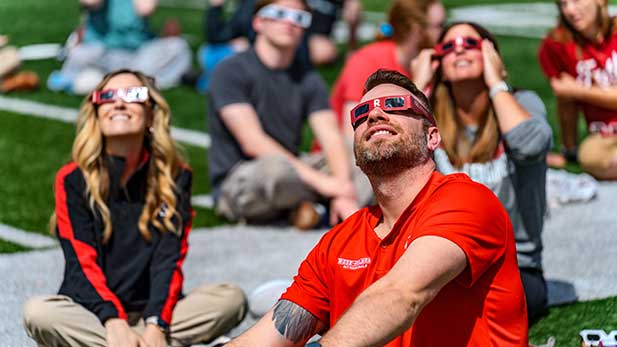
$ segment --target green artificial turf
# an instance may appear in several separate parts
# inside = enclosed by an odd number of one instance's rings
[[[28,248],[19,245],[2,239],[0,239],[0,254],[5,253],[13,253],[22,252],[28,250]]]
[[[71,144],[74,136],[74,125],[0,111],[0,196],[0,222],[22,229],[40,233],[47,233],[47,223],[53,208],[53,182],[55,173],[69,158]],[[79,9],[76,0],[0,0],[0,34],[10,34],[11,43],[20,46],[39,43],[62,43],[79,22]],[[578,332],[584,328],[617,329],[617,297],[550,308],[547,316],[534,324],[530,330],[530,341],[537,344],[545,342],[549,336],[555,336],[559,347],[579,345]],[[536,91],[547,105],[549,123],[556,129],[554,98],[537,64],[536,55],[539,40],[499,36],[498,39],[511,82],[515,86]],[[206,97],[187,87],[180,87],[163,92],[173,111],[173,125],[206,132]],[[152,21],[154,31],[158,32],[166,20],[173,19],[179,21],[184,35],[194,52],[203,39],[203,11],[162,7],[157,12]],[[210,191],[207,175],[207,153],[205,149],[188,146],[183,148],[194,173],[193,194],[204,194]],[[43,88],[34,93],[16,93],[11,96],[67,107],[78,108],[82,97],[55,93]],[[36,71],[44,82],[51,71],[60,68],[61,63],[53,59],[25,62],[22,68]],[[195,227],[220,225],[225,222],[209,209],[196,208]],[[331,86],[342,66],[342,59],[334,64],[319,70]],[[503,3],[512,1],[447,0],[443,3],[449,8],[466,5]],[[383,11],[389,6],[389,1],[377,0],[362,0],[366,11]],[[20,252],[27,249],[0,239],[0,253]],[[310,132],[307,127],[302,148],[307,149],[310,143]],[[555,133],[555,147],[559,146],[559,134]],[[343,57],[345,53],[345,46],[340,46]],[[578,171],[578,167],[570,166],[569,170]],[[535,2],[532,0],[519,0],[516,2]]]

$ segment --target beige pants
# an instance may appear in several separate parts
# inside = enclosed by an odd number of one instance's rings
[[[169,346],[187,346],[196,343],[209,341],[225,333],[235,326],[244,318],[246,311],[246,299],[241,289],[230,284],[204,285],[192,291],[183,299],[178,302],[173,312],[168,341]],[[106,346],[106,332],[98,317],[88,310],[68,297],[61,295],[33,297],[24,304],[24,324],[28,335],[36,341],[39,346],[53,347],[68,346],[91,346],[102,347]],[[144,322],[139,313],[129,313],[129,324],[137,331],[141,333],[144,328]]]
[[[579,148],[578,157],[579,162],[584,171],[589,173],[596,178],[602,180],[617,180],[617,135],[604,137],[598,134],[594,134],[588,136],[581,144]]]
[[[222,184],[216,208],[217,212],[232,221],[266,222],[273,219],[278,218],[304,201],[310,201],[315,202],[323,199],[317,192],[303,182],[291,163],[285,158],[281,156],[268,156],[261,158],[239,163],[231,171]],[[360,207],[364,207],[370,203],[373,197],[372,189],[369,180],[359,168],[353,166],[352,177]],[[325,157],[320,154],[303,156],[301,160],[315,169],[324,172],[328,171]]]

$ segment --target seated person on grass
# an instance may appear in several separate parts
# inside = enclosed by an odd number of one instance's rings
[[[517,264],[514,237],[509,217],[496,196],[486,187],[473,181],[465,174],[442,175],[436,171],[432,157],[440,142],[440,136],[426,98],[409,79],[397,72],[380,70],[366,81],[366,92],[350,116],[355,130],[354,147],[357,165],[369,176],[378,204],[358,211],[324,235],[300,266],[297,276],[276,305],[254,326],[226,346],[302,346],[315,334],[323,335],[318,344],[325,347],[352,347],[385,346],[389,347],[474,346],[527,347],[528,333],[525,299]]]
[[[205,284],[184,295],[182,265],[188,250],[188,240],[193,214],[190,201],[192,173],[182,160],[170,134],[170,109],[151,79],[137,72],[120,70],[105,77],[83,103],[77,123],[77,132],[72,151],[72,161],[60,169],[55,180],[55,212],[52,223],[64,254],[65,262],[64,276],[58,295],[31,298],[24,306],[24,323],[28,334],[41,346],[176,346],[183,346],[212,340],[237,325],[245,315],[245,298],[241,289],[229,284]]]
[[[583,169],[599,180],[617,180],[617,17],[609,17],[607,0],[559,0],[557,4],[560,15],[558,26],[551,31],[541,44],[539,52],[539,60],[544,73],[550,80],[550,84],[557,101],[557,113],[561,131],[562,155],[550,155],[549,165],[563,167],[567,161],[578,162]],[[588,136],[578,145],[578,113],[583,112],[587,126]]]
[[[525,90],[511,90],[506,81],[507,73],[499,54],[496,40],[490,32],[474,22],[457,22],[449,25],[445,28],[436,48],[428,50],[436,59],[422,67],[421,71],[414,72],[415,76],[428,76],[423,81],[431,81],[434,87],[430,100],[442,138],[442,146],[435,151],[437,170],[442,173],[465,172],[472,179],[489,187],[502,202],[512,221],[517,250],[518,263],[526,296],[527,307],[530,319],[538,318],[547,308],[547,289],[542,266],[542,233],[546,208],[546,155],[551,146],[552,132],[546,120],[546,110],[541,100],[534,92]],[[439,65],[433,77],[431,64],[436,61]]]
[[[155,37],[150,31],[148,19],[156,10],[158,0],[79,0],[87,14],[84,26],[83,40],[70,51],[60,70],[52,72],[47,83],[49,89],[55,91],[63,91],[76,94],[85,94],[91,91],[106,73],[125,68],[143,72],[155,78],[158,88],[165,89],[178,85],[182,77],[191,67],[191,51],[186,41],[179,36],[163,37]]]
[[[329,106],[327,86],[316,71],[299,68],[293,64],[295,52],[311,19],[305,0],[262,0],[257,2],[253,24],[256,34],[254,48],[225,60],[214,70],[209,91],[209,111],[207,117],[212,143],[209,153],[209,170],[217,212],[230,220],[267,223],[291,216],[292,224],[304,229],[314,227],[320,218],[312,210],[312,202],[321,202],[329,205],[330,223],[334,224],[350,215],[370,199],[370,188],[366,185],[353,185],[352,180],[351,160]],[[300,159],[299,150],[303,130],[306,120],[322,145],[324,155]]]

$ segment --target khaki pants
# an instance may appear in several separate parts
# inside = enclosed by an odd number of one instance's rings
[[[578,157],[579,162],[584,171],[589,173],[596,178],[602,180],[617,180],[617,135],[609,136],[604,137],[598,134],[591,134],[581,144],[579,148]]]
[[[316,202],[323,199],[317,192],[303,182],[291,163],[283,156],[268,156],[261,158],[239,163],[231,171],[222,183],[220,193],[216,207],[217,212],[232,221],[266,222],[282,216],[304,201]],[[360,207],[368,205],[373,197],[371,185],[364,173],[357,167],[353,166],[352,177]],[[303,156],[301,160],[315,169],[324,172],[328,171],[325,157],[320,154]]]
[[[230,284],[204,285],[192,291],[183,299],[178,302],[173,312],[168,341],[169,346],[188,346],[196,343],[209,341],[225,333],[234,327],[244,318],[246,311],[246,299],[241,289]],[[24,324],[28,335],[36,341],[39,346],[53,347],[68,346],[93,346],[102,347],[106,346],[106,332],[98,317],[88,310],[68,297],[61,295],[33,297],[24,304]],[[144,328],[144,322],[139,313],[129,313],[129,324],[137,331],[141,333]]]

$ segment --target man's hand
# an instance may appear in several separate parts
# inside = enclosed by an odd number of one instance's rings
[[[502,60],[491,41],[485,39],[482,43],[482,51],[484,67],[484,78],[486,85],[490,88],[503,81],[507,78],[507,74]]]
[[[107,347],[149,347],[146,343],[136,332],[131,329],[125,320],[116,318],[112,318],[105,322]]]
[[[552,78],[550,81],[551,87],[556,97],[558,97],[570,99],[577,95],[577,91],[584,87],[581,84],[577,83],[575,78],[570,75],[566,73],[562,73],[559,77]]]
[[[330,225],[335,225],[339,222],[345,219],[355,212],[359,209],[358,203],[356,199],[354,199],[343,197],[332,199],[330,203]]]
[[[413,77],[413,81],[419,90],[424,91],[426,87],[430,84],[434,76],[435,72],[439,66],[440,62],[439,60],[433,60],[431,56],[435,53],[435,49],[429,48],[431,49],[424,49],[411,61],[410,66],[410,72]]]
[[[146,327],[142,336],[148,347],[166,347],[167,345],[165,335],[161,329],[157,326],[152,324],[146,324]]]

